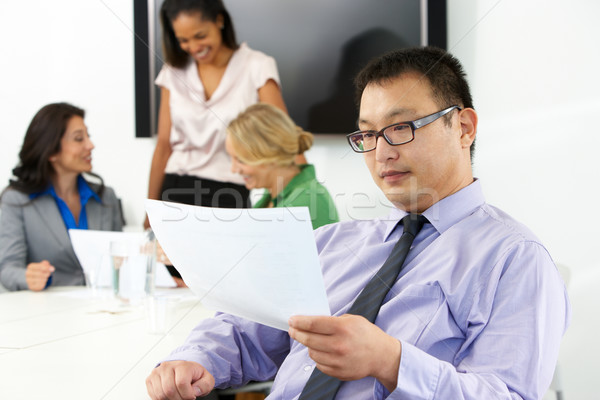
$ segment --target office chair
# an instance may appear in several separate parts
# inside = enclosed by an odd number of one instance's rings
[[[549,392],[554,392],[556,400],[565,400],[564,391],[561,374],[561,370],[560,359],[556,365],[552,381],[550,385]],[[568,290],[571,275],[571,271],[565,264],[557,263],[556,265],[561,276]]]
[[[273,382],[274,381],[267,381],[263,382],[252,382],[248,384],[238,388],[230,388],[217,391],[219,397],[228,396],[234,396],[239,394],[248,393],[257,393],[265,395],[269,395]]]
[[[118,207],[121,217],[122,226],[126,226],[126,222],[125,217],[123,210],[123,207],[121,198],[117,198],[118,203]]]
[[[563,387],[562,382],[560,364],[558,361],[554,373],[553,378],[549,390],[550,392],[554,392],[556,400],[565,400]]]

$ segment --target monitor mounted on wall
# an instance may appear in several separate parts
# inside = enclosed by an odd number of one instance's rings
[[[283,96],[290,115],[299,126],[313,133],[348,133],[356,129],[357,114],[352,81],[354,76],[371,58],[397,48],[425,45],[447,48],[446,21],[446,0],[270,0],[223,0],[232,17],[238,40],[275,58],[279,70]],[[157,119],[160,92],[153,82],[163,63],[161,44],[161,30],[157,15],[163,0],[134,0],[136,137],[149,137],[156,133]]]

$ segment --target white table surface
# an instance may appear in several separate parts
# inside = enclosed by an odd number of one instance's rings
[[[59,399],[148,399],[145,387],[145,379],[157,362],[182,343],[194,326],[202,319],[212,316],[213,312],[203,308],[195,297],[186,289],[172,289],[160,292],[171,298],[167,334],[149,334],[144,305],[124,306],[105,292],[101,297],[91,298],[84,287],[72,288],[54,288],[41,292],[20,291],[0,294],[0,399],[28,399],[40,397],[48,400]]]

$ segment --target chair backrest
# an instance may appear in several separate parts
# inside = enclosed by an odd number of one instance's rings
[[[556,265],[561,276],[564,282],[566,287],[568,288],[569,286],[571,276],[571,272],[569,268],[564,264],[560,263],[556,263]]]
[[[560,361],[558,361],[555,367],[553,378],[551,384],[549,388],[549,392],[554,392],[556,400],[565,400],[564,393],[563,384],[561,374],[562,376]],[[564,264],[560,263],[556,263],[557,268],[565,284],[565,287],[568,289],[571,277],[571,272],[569,268]]]

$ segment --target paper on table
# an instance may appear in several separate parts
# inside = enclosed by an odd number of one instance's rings
[[[97,287],[112,287],[112,268],[110,256],[110,241],[122,241],[141,242],[144,238],[144,232],[125,232],[70,229],[69,233],[75,253],[82,267],[86,273],[91,270],[94,270],[93,276],[97,276],[98,282]],[[165,266],[161,263],[156,262],[156,279],[155,283],[157,287],[175,287],[176,285]]]
[[[323,281],[309,213],[307,207],[251,209],[230,209],[199,207],[146,199],[146,209],[152,229],[167,256],[181,274],[188,287],[199,297],[205,306],[252,320],[278,329],[287,330],[289,317],[293,315],[331,315]]]

